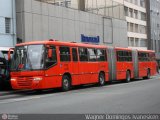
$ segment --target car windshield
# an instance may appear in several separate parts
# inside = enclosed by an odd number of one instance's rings
[[[11,70],[17,71],[24,70],[39,70],[44,68],[44,45],[27,45],[25,46],[19,46],[15,48],[14,54],[11,61]]]

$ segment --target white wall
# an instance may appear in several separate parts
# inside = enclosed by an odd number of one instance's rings
[[[15,0],[0,0],[0,46],[3,47],[3,46],[6,47],[11,47],[15,45],[16,39],[16,28],[15,19],[16,21],[15,16]],[[11,32],[10,34],[6,34],[5,31],[5,17],[10,18],[11,18]]]

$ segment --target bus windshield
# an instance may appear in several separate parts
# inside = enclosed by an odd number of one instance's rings
[[[11,70],[15,71],[19,71],[23,70],[21,71],[32,70],[39,70],[44,68],[44,45],[27,45],[25,46],[17,46],[15,49],[11,62]]]

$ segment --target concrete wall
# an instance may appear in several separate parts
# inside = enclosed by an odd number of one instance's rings
[[[15,45],[16,43],[16,28],[15,19],[16,21],[15,16],[15,0],[0,0],[0,46],[3,47],[11,47]],[[10,33],[6,33],[5,28],[5,20],[6,16],[7,18],[11,18],[11,29]]]
[[[85,12],[62,7],[40,2],[33,0],[16,0],[16,4],[17,10],[16,8],[17,20],[17,28],[18,38],[23,40],[24,41],[40,40],[55,39],[64,41],[68,41],[81,42],[81,34],[83,34],[87,36],[100,36],[100,44],[107,44],[111,45],[127,47],[128,46],[127,37],[127,25],[126,21],[122,20],[114,19],[110,19],[109,21],[105,20],[110,18],[102,18],[104,17],[98,15]],[[107,39],[112,39],[113,42],[109,43]],[[108,35],[105,33],[109,33]]]

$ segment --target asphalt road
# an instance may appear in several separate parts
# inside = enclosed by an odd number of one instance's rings
[[[109,84],[103,87],[90,86],[79,88],[73,90],[68,92],[60,92],[56,90],[45,91],[40,94],[38,94],[32,91],[27,91],[13,92],[15,93],[9,92],[5,92],[7,91],[0,92],[0,113],[17,113],[30,114],[28,113],[37,114],[86,114],[93,113],[91,114],[122,113],[147,113],[153,114],[160,113],[160,77],[158,76],[148,80],[140,80],[129,83],[121,83]]]

